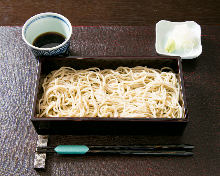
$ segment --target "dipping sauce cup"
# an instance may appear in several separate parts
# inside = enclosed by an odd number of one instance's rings
[[[72,32],[72,28],[71,24],[67,18],[62,15],[55,13],[49,12],[45,12],[47,13],[41,13],[34,16],[27,20],[24,25],[22,29],[22,37],[25,42],[32,50],[35,56],[54,56],[64,54],[68,49],[70,44],[70,40]]]

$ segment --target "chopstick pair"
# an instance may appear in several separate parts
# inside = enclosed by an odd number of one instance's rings
[[[56,153],[62,155],[72,155],[77,154],[75,155],[92,154],[90,155],[97,154],[103,154],[134,155],[139,155],[160,156],[192,156],[193,154],[192,150],[195,149],[193,145],[184,144],[181,144],[177,145],[153,145],[133,146],[96,146],[76,145],[59,145],[55,147],[37,147],[36,150],[37,153]]]

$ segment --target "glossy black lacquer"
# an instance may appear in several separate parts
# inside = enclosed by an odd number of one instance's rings
[[[90,149],[84,154],[89,155],[138,155],[157,156],[192,156],[193,154],[192,150],[195,149],[193,145],[184,144],[180,144],[178,145],[146,145],[136,146],[138,145],[132,146],[86,146]],[[56,153],[55,147],[37,147],[35,152],[40,153]],[[66,152],[65,155],[72,155],[73,153]],[[59,151],[58,154],[60,154]]]
[[[39,58],[38,77],[36,89],[32,122],[38,134],[159,134],[171,134],[173,135],[182,133],[188,121],[188,116],[187,111],[185,94],[182,71],[182,65],[180,57],[90,57],[79,58],[75,57],[68,57],[64,58],[60,57],[49,57],[45,58]],[[36,114],[37,113],[36,104],[42,95],[42,89],[41,84],[44,77],[52,71],[58,69],[63,66],[72,67],[76,69],[84,69],[92,67],[98,67],[102,69],[108,68],[115,69],[120,66],[126,66],[130,67],[141,66],[145,66],[153,68],[171,67],[179,76],[180,81],[182,89],[182,100],[180,103],[184,105],[185,112],[183,117],[181,119],[159,118],[146,118],[142,117],[128,118],[123,118],[113,117],[109,118],[101,117],[92,118],[86,117],[50,117],[38,118]]]

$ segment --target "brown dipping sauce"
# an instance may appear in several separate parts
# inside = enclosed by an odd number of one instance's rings
[[[59,33],[55,32],[48,32],[44,33],[40,35],[33,41],[33,45],[36,47],[41,48],[50,48],[55,47],[59,45],[64,42],[66,38],[65,37],[65,36]]]

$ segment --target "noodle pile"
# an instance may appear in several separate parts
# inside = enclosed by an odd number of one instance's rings
[[[183,110],[179,102],[180,90],[180,86],[177,78],[175,74],[171,72],[166,72],[162,69],[160,70],[138,66],[133,68],[123,67],[119,67],[115,70],[109,69],[101,70],[98,68],[91,68],[83,70],[78,70],[68,67],[63,67],[50,73],[44,80],[42,85],[43,89],[43,95],[39,102],[39,117],[137,117],[160,118],[158,117],[167,118],[181,118],[182,116]]]

